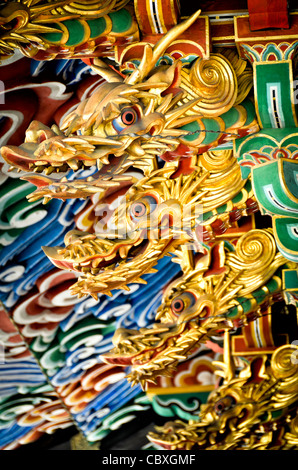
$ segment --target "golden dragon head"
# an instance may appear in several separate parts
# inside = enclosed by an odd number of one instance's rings
[[[0,2],[0,60],[4,60],[12,55],[17,48],[26,56],[30,57],[35,54],[36,50],[49,50],[49,54],[50,58],[55,58],[55,53],[51,56],[53,43],[46,41],[44,35],[50,34],[61,34],[61,29],[58,22],[80,17],[84,19],[101,17],[124,6],[129,0],[102,0],[94,1],[88,6],[86,1],[60,0],[4,0]],[[62,47],[66,41],[65,40],[60,42]]]
[[[149,440],[167,449],[226,450],[278,449],[285,448],[291,448],[297,444],[297,419],[296,414],[298,374],[297,355],[297,346],[287,344],[276,349],[271,358],[265,355],[253,358],[248,363],[236,376],[233,361],[217,363],[224,370],[216,372],[225,378],[224,383],[212,392],[209,396],[206,404],[201,406],[198,421],[191,421],[187,423],[180,421],[171,422],[162,427],[158,427],[148,435]],[[291,425],[292,421],[296,423],[296,427]]]
[[[180,101],[187,94],[179,87],[181,63],[179,60],[170,66],[155,67],[156,62],[170,43],[194,22],[200,13],[198,12],[169,31],[154,47],[146,45],[139,69],[126,77],[112,68],[100,59],[95,59],[91,67],[106,80],[91,96],[80,103],[77,108],[65,117],[60,129],[55,124],[51,129],[36,121],[31,124],[26,133],[25,143],[18,147],[6,145],[1,150],[2,157],[13,167],[26,171],[45,172],[63,172],[70,168],[74,170],[95,165],[100,169],[104,165],[109,166],[115,171],[122,172],[131,166],[143,168],[149,165],[152,158],[173,151],[182,143],[183,137],[188,132],[179,129],[183,123],[193,119],[186,114],[201,99],[197,97],[184,103]]]
[[[220,331],[229,330],[235,327],[235,320],[250,321],[263,314],[262,306],[266,301],[266,310],[275,297],[279,296],[282,289],[281,277],[275,274],[279,267],[285,264],[287,260],[277,251],[275,241],[270,229],[264,230],[254,229],[238,238],[234,245],[223,241],[218,241],[204,254],[199,254],[196,263],[188,263],[184,260],[189,256],[187,246],[180,256],[186,268],[185,274],[171,283],[166,289],[153,328],[142,328],[138,331],[122,330],[116,331],[113,341],[114,349],[102,356],[103,360],[108,363],[133,366],[127,378],[133,383],[150,381],[154,382],[156,377],[162,375],[170,375],[179,362],[186,359],[198,345]],[[267,284],[270,280],[271,285],[268,290]]]
[[[140,282],[140,276],[149,272],[161,257],[192,240],[198,249],[200,237],[199,225],[204,211],[213,211],[212,218],[216,220],[216,205],[225,203],[242,189],[245,182],[241,178],[239,165],[230,154],[204,155],[186,159],[181,163],[165,163],[163,168],[147,171],[147,175],[135,182],[128,191],[106,226],[102,224],[96,228],[96,235],[71,231],[65,238],[65,247],[45,248],[45,252],[56,266],[81,272],[83,277],[73,288],[73,293],[86,294],[106,293],[115,288],[127,288],[127,283]],[[71,197],[83,197],[101,190],[103,199],[108,186],[126,184],[120,180],[130,176],[99,172],[99,178],[89,182],[80,181],[72,182],[62,181],[54,183],[40,175],[25,178],[37,185],[50,184],[39,189],[29,196],[31,201],[43,196],[47,202],[51,196],[64,198]],[[220,211],[219,215],[222,224],[229,224],[229,212]],[[237,198],[245,208],[245,192],[242,198]],[[234,203],[229,201],[226,207],[234,210]],[[151,165],[157,167],[157,162],[153,159]],[[216,187],[216,196],[212,194]]]
[[[106,171],[121,172],[132,166],[143,170],[151,164],[152,157],[161,157],[167,161],[196,154],[206,145],[201,144],[209,131],[217,138],[209,146],[216,145],[217,139],[234,135],[233,129],[226,130],[223,126],[223,121],[219,116],[240,103],[248,94],[252,84],[251,73],[247,74],[245,62],[237,58],[227,58],[221,54],[215,54],[210,57],[211,66],[207,59],[198,58],[188,71],[182,72],[182,62],[178,60],[171,65],[156,65],[166,48],[198,18],[200,10],[167,32],[153,47],[146,43],[139,67],[128,76],[119,72],[99,58],[94,59],[91,68],[107,80],[63,119],[59,129],[55,124],[51,129],[36,121],[31,124],[26,133],[25,143],[18,147],[8,145],[1,148],[2,157],[12,166],[22,170],[41,173],[61,172],[97,165],[100,170],[104,164]],[[207,95],[204,90],[206,77],[214,74],[220,77],[216,98],[211,95],[210,86],[213,94],[215,86],[212,79]],[[219,119],[213,130],[205,128],[203,117],[212,118]],[[194,141],[188,138],[192,132],[184,127],[196,123],[197,129]],[[246,112],[243,108],[244,114],[240,120],[245,121]],[[25,12],[27,7],[21,4]],[[218,103],[218,107],[214,105],[214,100]],[[212,108],[208,103],[211,98]],[[243,89],[242,80],[245,76]]]

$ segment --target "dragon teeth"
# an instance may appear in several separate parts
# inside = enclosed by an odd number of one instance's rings
[[[104,258],[106,260],[104,261],[108,261],[111,260],[115,258],[115,255],[113,254]]]
[[[125,259],[126,258],[129,251],[129,247],[125,246],[121,246],[119,250],[119,253],[122,259]]]
[[[101,263],[102,259],[100,258],[96,258],[92,260],[92,266],[93,268],[97,268],[100,263]]]

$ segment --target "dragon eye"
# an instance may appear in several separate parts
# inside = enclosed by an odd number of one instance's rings
[[[231,396],[229,395],[221,399],[217,402],[215,403],[214,408],[215,413],[220,416],[220,415],[226,411],[227,411],[235,405],[235,399]]]
[[[184,292],[184,293],[178,296],[172,300],[171,305],[172,312],[177,314],[182,312],[188,308],[192,307],[195,304],[196,300],[195,296],[190,292]]]
[[[131,208],[131,214],[135,217],[141,217],[146,214],[147,210],[147,208],[145,204],[141,202],[136,202],[138,203],[133,204]]]
[[[122,131],[127,127],[130,126],[136,122],[138,121],[139,115],[137,110],[133,108],[124,108],[119,116],[112,121],[112,124],[115,130],[120,133]]]
[[[156,208],[157,204],[157,200],[152,196],[144,196],[141,200],[137,201],[132,204],[130,209],[130,213],[133,218],[138,218],[151,213]]]
[[[183,300],[178,298],[179,299],[174,299],[171,305],[172,310],[177,313],[179,313],[183,310],[185,306]]]

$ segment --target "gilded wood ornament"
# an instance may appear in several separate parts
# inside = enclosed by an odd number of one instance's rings
[[[226,339],[225,347],[226,355],[223,362],[216,365],[221,369],[216,372],[224,378],[224,383],[210,394],[206,405],[202,405],[200,413],[200,419],[198,423],[193,422],[185,423],[181,421],[168,422],[164,427],[156,428],[155,432],[149,432],[149,439],[165,449],[208,450],[290,450],[296,449],[297,443],[297,363],[291,359],[296,355],[297,346],[285,345],[276,349],[271,357],[264,355],[257,358],[252,357],[246,366],[236,373],[236,365],[226,349],[230,347]]]
[[[140,381],[145,386],[146,380],[155,382],[156,376],[166,374],[181,360],[185,360],[197,344],[205,341],[221,331],[243,326],[261,316],[270,314],[270,305],[282,299],[282,286],[281,269],[287,268],[287,260],[278,252],[271,230],[261,230],[255,229],[243,235],[232,243],[220,241],[215,243],[206,254],[201,254],[192,269],[185,258],[190,255],[184,251],[181,255],[181,262],[185,269],[185,274],[172,283],[166,290],[153,327],[137,331],[117,330],[113,341],[116,348],[102,357],[105,362],[132,366],[132,370],[128,377],[133,383]]]
[[[23,181],[12,184],[27,196],[28,204],[63,204],[87,200],[86,218],[102,204],[109,211],[106,218],[94,217],[94,221],[61,230],[64,246],[43,246],[46,261],[63,271],[70,271],[66,283],[74,303],[90,295],[97,306],[109,295],[112,303],[118,294],[130,292],[131,285],[143,285],[166,255],[182,269],[165,287],[150,325],[118,328],[113,337],[113,350],[97,353],[97,361],[87,375],[55,388],[74,417],[83,407],[78,397],[91,405],[105,385],[98,385],[108,370],[112,384],[112,371],[122,379],[126,377],[135,390],[150,390],[148,383],[159,384],[160,377],[172,377],[176,369],[194,357],[199,348],[210,347],[214,353],[223,355],[209,367],[222,379],[206,387],[213,390],[192,422],[174,421],[148,434],[151,442],[166,449],[251,450],[297,449],[297,347],[296,343],[298,290],[297,119],[294,94],[298,27],[298,13],[290,13],[288,29],[260,29],[250,15],[254,8],[249,3],[248,12],[214,12],[211,5],[182,19],[179,2],[175,0],[92,0],[85,2],[38,0],[6,1],[0,4],[0,61],[11,60],[16,49],[28,58],[43,61],[58,59],[82,59],[101,80],[92,92],[66,112],[58,125],[33,120],[27,129],[23,144],[3,144],[1,155],[13,173],[17,170]],[[58,329],[54,306],[47,300],[48,312],[31,326],[20,302],[13,310],[14,319],[22,331],[39,339],[32,342],[31,349],[36,355],[43,348],[41,363],[48,375],[53,368],[55,354],[66,363],[63,346],[67,343],[71,352],[73,333],[65,323],[52,345],[46,334],[47,327]],[[93,342],[104,327],[96,317],[84,318],[77,328],[77,341]],[[99,427],[89,432],[89,442],[102,439],[116,419],[117,409]],[[120,419],[127,419],[136,408],[148,409],[148,402],[143,398],[119,412]],[[43,297],[42,290],[32,303],[38,317]],[[154,402],[156,409],[170,402],[165,398]],[[59,312],[66,323],[70,311],[66,308]],[[62,414],[62,423],[70,423],[68,413]],[[107,337],[114,328],[104,323]],[[28,182],[37,188],[29,194]],[[286,314],[291,318],[293,329],[285,319]],[[179,417],[187,417],[189,412],[180,412]]]

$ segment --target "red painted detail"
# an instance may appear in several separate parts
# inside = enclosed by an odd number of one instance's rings
[[[281,29],[287,29],[290,27],[289,22],[289,18],[287,0],[248,0],[249,19],[250,27],[251,31],[256,31],[260,30],[276,28]]]
[[[221,234],[225,233],[226,229],[226,227],[223,221],[219,219],[215,221],[211,224],[211,228],[212,227],[214,233],[217,235],[221,235]]]
[[[229,219],[230,223],[236,222],[236,221],[240,219],[242,215],[240,210],[235,207],[233,207],[233,208],[229,215]]]
[[[195,162],[193,161],[192,157],[187,157],[189,158],[181,158],[179,161],[179,165],[177,171],[173,174],[171,175],[171,179],[176,178],[181,174],[186,175],[192,174],[195,170],[194,166]]]
[[[200,228],[199,232],[196,228],[196,232],[198,232],[201,236],[199,239],[199,241],[207,242],[213,240],[214,237],[210,233],[205,227],[200,227]],[[202,236],[202,240],[201,239]]]
[[[211,275],[218,275],[223,273],[227,271],[226,267],[222,265],[222,261],[220,251],[221,247],[217,244],[212,247],[212,253],[210,265],[208,271],[204,273],[203,277],[207,277]]]
[[[263,362],[263,358],[262,357],[258,357],[252,361],[251,368],[252,373],[251,378],[246,382],[248,383],[252,382],[257,383],[259,383],[263,381],[265,379],[259,374],[261,374]]]
[[[246,201],[247,211],[246,209],[247,214],[251,214],[257,212],[258,212],[259,208],[258,207],[258,203],[251,198],[250,198]]]
[[[268,55],[267,60],[269,61],[273,61],[273,62],[277,60],[277,58],[275,54],[272,53]]]
[[[192,156],[191,155],[195,153],[195,150],[184,144],[180,143],[176,150],[172,151],[168,151],[161,155],[160,158],[165,161],[170,162],[170,161],[174,161],[181,157],[185,157],[182,160],[187,159]]]

